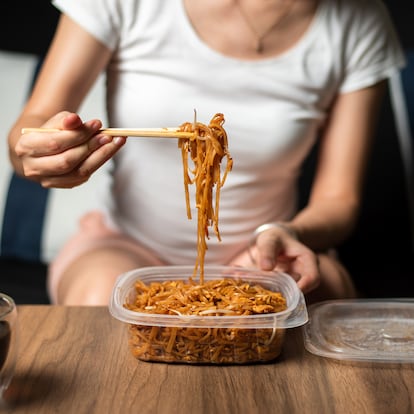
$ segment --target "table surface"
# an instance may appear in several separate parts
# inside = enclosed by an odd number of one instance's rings
[[[288,329],[281,356],[273,363],[236,366],[199,366],[144,362],[136,360],[129,351],[126,338],[125,325],[113,318],[106,307],[70,307],[46,305],[20,305],[19,310],[19,349],[15,376],[6,394],[9,404],[2,412],[19,413],[62,413],[67,414],[116,413],[233,413],[237,414],[274,413],[372,413],[414,413],[414,364],[398,365],[349,364],[316,356],[304,350],[301,328]]]

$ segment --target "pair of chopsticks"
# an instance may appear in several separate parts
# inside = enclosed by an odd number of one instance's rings
[[[103,128],[105,129],[100,129],[97,133],[106,135],[115,136],[142,137],[165,138],[192,138],[195,134],[192,132],[186,132],[180,131],[176,128],[147,128],[143,129],[111,128]],[[24,134],[35,132],[59,132],[59,129],[47,128],[24,128],[20,131]]]

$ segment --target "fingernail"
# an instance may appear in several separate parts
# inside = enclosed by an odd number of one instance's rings
[[[99,129],[101,125],[99,121],[92,121],[90,127],[93,129]]]
[[[103,135],[98,138],[98,141],[100,145],[104,145],[112,141],[112,137]]]
[[[114,136],[113,141],[116,145],[123,145],[126,141],[125,137],[115,137]]]

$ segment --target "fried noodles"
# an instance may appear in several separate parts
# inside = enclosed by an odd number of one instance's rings
[[[229,328],[214,328],[170,327],[129,325],[129,342],[133,355],[140,359],[176,362],[217,363],[243,363],[255,361],[267,361],[276,357],[280,352],[285,330],[277,329],[243,329],[235,327]],[[207,280],[202,286],[193,282],[177,281],[153,282],[149,286],[138,280],[135,285],[137,294],[133,303],[125,306],[131,310],[144,313],[176,315],[195,315],[205,317],[220,315],[235,316],[263,314],[280,312],[286,309],[286,300],[280,293],[268,290],[259,285],[249,283],[234,279]]]
[[[221,240],[218,224],[219,220],[219,209],[220,191],[224,184],[228,173],[232,168],[233,162],[228,149],[227,134],[223,127],[224,115],[218,112],[211,120],[208,126],[196,121],[183,123],[178,130],[185,132],[194,132],[194,138],[180,138],[178,144],[181,149],[183,165],[185,194],[187,213],[188,218],[192,219],[189,192],[189,185],[195,184],[195,202],[198,213],[197,222],[197,257],[193,277],[199,270],[200,283],[203,283],[204,275],[204,264],[209,236],[209,227],[213,227],[215,233],[219,241]],[[226,167],[221,178],[221,163],[224,156],[226,160]],[[189,168],[189,154],[193,164],[195,168]],[[212,193],[215,187],[215,197]]]
[[[187,328],[129,325],[129,344],[133,356],[144,361],[154,361],[174,363],[213,364],[243,364],[257,362],[267,362],[276,358],[281,351],[285,333],[284,329],[250,329],[228,328]]]
[[[145,313],[179,315],[198,315],[203,316],[224,314],[228,316],[249,315],[281,312],[286,308],[286,299],[278,292],[270,291],[259,285],[228,278],[230,279],[209,280],[202,284],[196,284],[191,281],[187,282],[178,280],[151,283],[149,286],[139,280],[135,282],[136,296],[133,303],[127,305],[128,309]]]

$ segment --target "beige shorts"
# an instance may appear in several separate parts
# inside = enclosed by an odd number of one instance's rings
[[[111,228],[107,225],[101,212],[97,211],[93,211],[84,215],[80,220],[78,231],[70,238],[56,257],[49,266],[47,285],[49,297],[52,303],[57,303],[57,289],[61,278],[67,267],[85,253],[100,248],[109,246],[119,248],[131,252],[139,257],[145,257],[146,264],[156,266],[165,264],[153,253],[141,245],[135,240]]]

